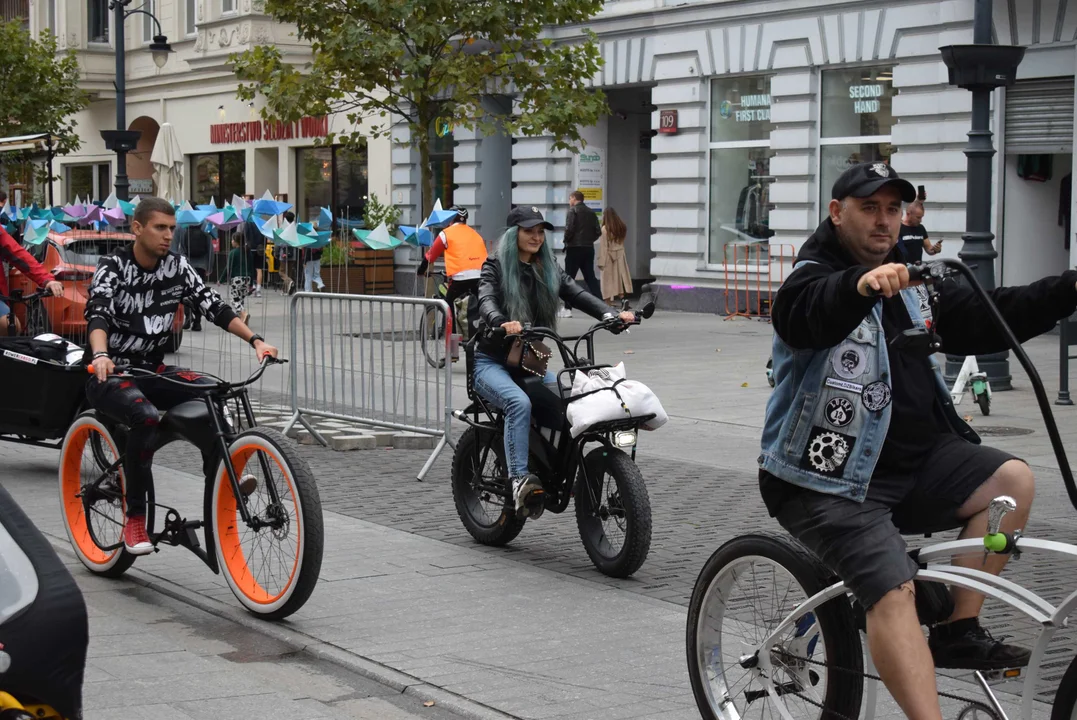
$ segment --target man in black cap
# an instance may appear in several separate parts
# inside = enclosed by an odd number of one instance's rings
[[[979,445],[979,439],[957,414],[931,352],[897,347],[889,343],[906,330],[924,329],[933,319],[922,287],[910,287],[909,272],[895,254],[904,203],[915,201],[915,188],[884,162],[849,167],[834,184],[827,217],[799,251],[794,270],[777,293],[772,308],[775,389],[767,407],[760,460],[760,488],[769,513],[843,579],[866,613],[869,647],[882,679],[908,717],[941,719],[933,665],[949,668],[990,669],[1027,666],[1029,651],[994,640],[977,622],[984,596],[958,587],[942,603],[926,643],[916,611],[930,590],[912,579],[918,570],[901,535],[963,528],[962,537],[980,537],[986,533],[988,504],[999,495],[1014,497],[1018,510],[1006,516],[1001,529],[1008,532],[1025,526],[1034,496],[1034,479],[1027,464],[1007,453]],[[1046,331],[1077,308],[1077,271],[1021,287],[995,289],[991,296],[1022,342]],[[940,288],[940,316],[933,328],[942,339],[944,352],[963,355],[1006,350],[1005,340],[983,316],[983,310],[970,287],[949,281]],[[1008,557],[1002,555],[955,558],[955,564],[1000,573]]]

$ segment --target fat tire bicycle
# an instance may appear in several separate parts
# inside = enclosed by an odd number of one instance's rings
[[[645,481],[635,462],[638,431],[655,416],[645,415],[597,423],[573,439],[565,415],[572,378],[576,374],[610,366],[593,364],[592,360],[579,354],[581,343],[586,343],[589,355],[594,356],[593,337],[600,330],[617,331],[626,324],[617,319],[599,322],[577,338],[563,338],[549,328],[525,327],[523,339],[550,339],[560,350],[564,367],[556,376],[560,395],[544,385],[542,377],[521,377],[517,382],[532,400],[532,423],[529,440],[529,466],[542,480],[546,510],[560,514],[573,502],[580,539],[593,565],[606,576],[621,578],[629,577],[641,567],[649,553],[652,524],[651,509]],[[465,347],[469,407],[453,414],[469,426],[459,437],[453,459],[451,482],[454,503],[462,523],[474,540],[487,546],[505,546],[519,535],[528,519],[518,516],[513,503],[504,449],[504,414],[477,393],[473,385],[474,340]],[[648,303],[637,314],[636,324],[652,315],[655,305]],[[506,338],[503,329],[487,331],[491,337]]]
[[[708,559],[696,582],[690,602],[686,632],[686,652],[691,684],[699,712],[704,719],[743,720],[748,717],[873,719],[880,681],[862,642],[863,614],[849,601],[844,584],[804,547],[785,534],[749,534],[729,540]],[[935,544],[909,553],[920,567],[916,582],[934,584],[935,591],[946,593],[946,585],[969,588],[1002,602],[1033,620],[1040,627],[1027,667],[973,673],[987,702],[941,691],[940,697],[965,703],[958,720],[975,717],[1007,720],[1007,715],[991,688],[993,683],[1024,677],[1021,718],[1031,719],[1036,685],[1049,641],[1077,608],[1077,590],[1055,605],[1017,583],[979,570],[950,565],[950,558],[971,554],[1053,553],[1077,561],[1077,546],[998,532],[1003,515],[1017,507],[1011,498],[999,497],[991,502],[987,536]],[[909,266],[911,279],[923,281],[938,319],[938,284],[953,275],[962,275],[984,303],[989,315],[1030,377],[1071,503],[1077,507],[1077,490],[1040,376],[996,307],[965,265],[953,259]],[[1077,656],[1064,674],[1053,704],[1051,720],[1077,720]],[[932,332],[906,331],[904,341],[935,353],[942,346]],[[922,625],[938,620],[920,615]]]
[[[200,372],[215,383],[197,387],[184,382],[184,387],[202,395],[162,413],[157,449],[179,439],[216,450],[213,467],[205,468],[204,519],[187,520],[175,509],[155,502],[153,487],[147,488],[147,531],[156,551],[161,545],[182,546],[191,551],[216,574],[222,573],[231,591],[249,612],[266,620],[280,620],[299,610],[312,594],[320,573],[324,543],[322,510],[318,488],[310,468],[288,439],[276,430],[257,427],[247,388],[259,379],[269,365],[281,362],[267,356],[248,379],[234,384]],[[96,576],[120,577],[137,559],[124,549],[125,497],[124,452],[126,429],[91,410],[78,415],[63,439],[59,472],[59,490],[63,521],[72,546],[81,563]],[[125,367],[122,372],[180,382],[166,375]],[[254,490],[245,495],[239,483],[250,475],[256,480]],[[160,529],[156,529],[156,509],[166,511]],[[203,529],[205,549],[195,533]]]

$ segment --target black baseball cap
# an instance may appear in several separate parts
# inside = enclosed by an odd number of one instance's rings
[[[546,229],[552,231],[554,230],[554,226],[549,222],[544,220],[543,216],[536,206],[517,206],[510,211],[507,220],[508,227],[517,226],[524,228],[532,228],[540,225]]]
[[[898,189],[902,200],[908,203],[916,200],[917,194],[913,185],[906,180],[901,179],[896,171],[886,163],[880,161],[855,164],[844,171],[835,182],[832,189],[832,199],[841,200],[850,196],[860,198],[869,197],[885,185],[892,185]]]

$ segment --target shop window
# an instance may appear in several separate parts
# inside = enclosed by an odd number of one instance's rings
[[[66,202],[73,202],[77,196],[85,201],[90,200],[103,200],[112,192],[111,179],[111,167],[109,163],[66,165],[64,171],[64,179]]]
[[[770,133],[772,126],[770,115],[770,76],[713,79],[711,88],[709,210],[709,244],[708,263],[716,265],[735,262],[757,262],[768,259],[767,249],[772,232],[769,227],[770,198],[769,191],[773,178],[770,173]]]
[[[368,193],[368,172],[367,151],[365,147],[355,150],[340,146],[301,148],[297,150],[298,192],[297,212],[300,220],[309,221],[316,218],[320,207],[330,207],[335,214],[353,220],[361,220],[365,211]]]
[[[192,172],[191,197],[192,204],[205,204],[214,198],[219,207],[236,195],[242,196],[246,193],[245,170],[245,151],[240,151],[195,155],[191,157]]]
[[[88,0],[88,41],[91,43],[101,43],[105,44],[109,43],[109,17],[108,0]]]
[[[434,196],[431,200],[431,205],[436,200],[440,200],[443,208],[448,208],[453,205],[454,175],[454,153],[455,141],[451,125],[439,119],[432,130],[430,146],[430,161],[433,178],[433,188]]]
[[[862,162],[884,162],[889,164],[893,151],[891,143],[893,85],[891,67],[871,67],[822,71],[821,130],[819,167],[820,199],[820,218],[827,216],[832,187],[838,176],[851,165]]]

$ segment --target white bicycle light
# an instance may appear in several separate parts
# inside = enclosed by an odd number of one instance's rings
[[[618,447],[629,447],[635,445],[637,441],[637,435],[635,431],[621,431],[614,434],[614,444]]]

